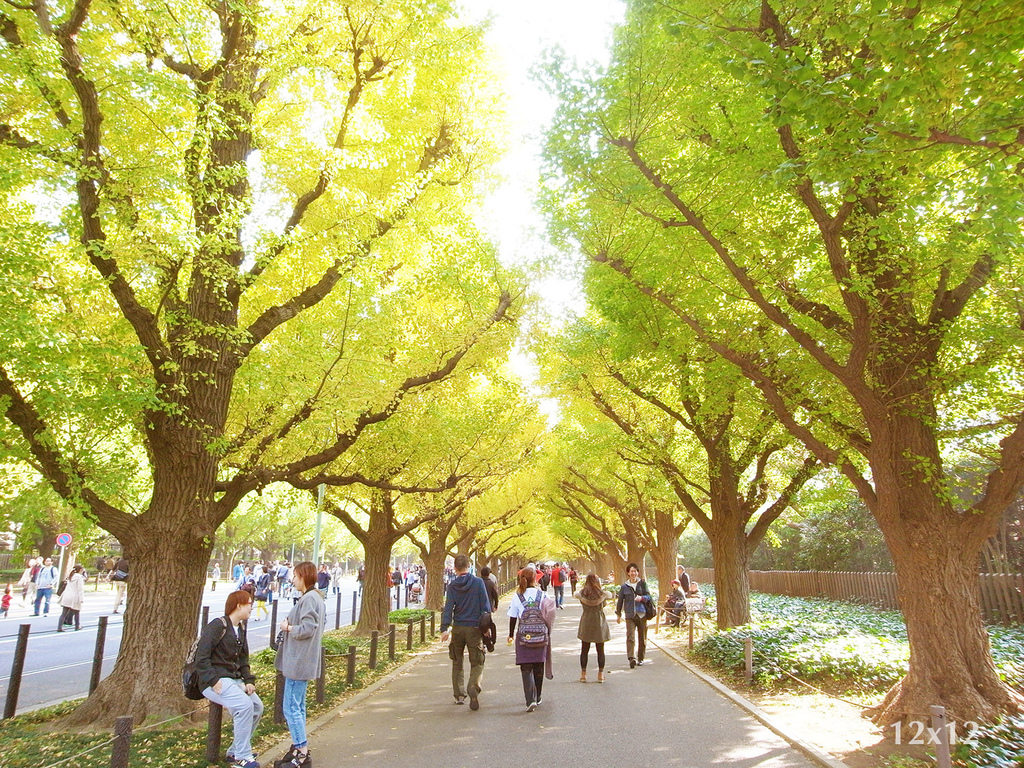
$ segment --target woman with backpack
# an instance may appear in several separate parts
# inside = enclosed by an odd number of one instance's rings
[[[516,664],[520,666],[528,713],[534,711],[541,702],[541,694],[544,677],[553,678],[551,655],[551,631],[554,619],[554,604],[536,584],[536,573],[532,567],[526,567],[519,573],[517,591],[511,600],[508,611],[509,621],[508,645],[515,641]]]
[[[621,585],[616,607],[617,623],[621,623],[624,610],[627,626],[626,648],[631,669],[639,665],[643,666],[646,646],[647,619],[653,616],[656,607],[645,581],[640,578],[638,565],[631,563],[627,567],[627,580]],[[635,654],[633,648],[638,645]]]
[[[590,573],[586,576],[585,585],[573,595],[581,602],[583,610],[580,620],[577,636],[582,642],[580,658],[581,669],[580,682],[587,683],[587,672],[590,644],[595,643],[598,667],[597,683],[605,682],[604,674],[605,662],[604,644],[610,639],[610,632],[604,612],[604,603],[612,598],[611,594],[601,588],[600,582],[595,573]]]
[[[317,679],[321,671],[321,643],[326,617],[323,595],[317,587],[317,568],[311,561],[304,561],[295,566],[291,579],[292,584],[301,594],[286,619],[281,622],[275,667],[284,675],[283,711],[293,743],[284,758],[274,763],[280,768],[302,768],[312,764],[306,732],[306,691],[309,681]]]

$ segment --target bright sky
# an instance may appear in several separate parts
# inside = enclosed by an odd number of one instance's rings
[[[542,248],[543,221],[533,208],[533,194],[537,184],[542,131],[556,108],[555,102],[530,76],[530,70],[540,59],[545,49],[558,45],[571,57],[581,62],[606,63],[612,28],[622,19],[624,8],[622,0],[460,0],[467,20],[478,21],[492,17],[488,39],[507,74],[505,90],[510,99],[509,116],[517,122],[513,125],[514,147],[501,168],[508,182],[488,201],[484,220],[478,223],[498,242],[502,258],[508,263],[521,264],[536,258]],[[551,277],[534,287],[542,296],[546,310],[557,317],[569,309],[581,309],[577,288],[574,282]]]

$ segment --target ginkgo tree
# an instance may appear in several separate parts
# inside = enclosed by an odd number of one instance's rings
[[[916,718],[939,703],[957,720],[987,721],[1024,703],[997,675],[979,608],[978,553],[1024,481],[1024,435],[1021,223],[1024,218],[1024,98],[1017,71],[1024,40],[1024,20],[1001,4],[951,0],[909,5],[768,0],[720,5],[634,1],[616,43],[615,60],[605,74],[553,78],[566,104],[550,135],[552,209],[562,238],[579,244],[594,269],[618,274],[620,285],[659,305],[707,347],[754,383],[778,420],[818,461],[841,472],[877,520],[892,554],[910,645],[909,672],[877,708],[880,723]],[[988,462],[973,493],[957,493],[944,457],[954,444],[969,445]]]
[[[459,521],[467,521],[472,503],[528,465],[532,447],[544,427],[536,408],[519,385],[482,363],[477,369],[452,378],[429,392],[410,395],[404,409],[347,455],[345,465],[336,464],[337,475],[321,477],[330,485],[346,487],[329,489],[327,508],[363,545],[366,571],[358,633],[387,630],[389,564],[394,545],[408,535],[419,548],[428,569],[427,589],[433,606],[443,605],[443,565],[451,544],[458,539],[451,534]],[[460,538],[470,538],[499,517],[508,520],[518,509],[497,510],[489,517],[478,510]]]
[[[0,279],[5,289],[0,317],[0,395],[4,452],[31,465],[68,503],[117,537],[132,565],[131,595],[117,664],[71,720],[80,723],[185,711],[178,673],[190,641],[215,532],[246,495],[275,482],[315,486],[363,435],[395,414],[405,397],[448,378],[461,365],[503,352],[513,331],[518,281],[504,273],[467,221],[503,137],[478,29],[460,26],[447,3],[406,0],[298,3],[76,0],[63,4],[6,2],[0,10],[0,169],[5,204],[0,215]],[[151,632],[151,617],[162,616],[162,632]]]
[[[641,465],[660,475],[674,503],[639,493],[635,479],[630,482],[637,524],[629,525],[629,516],[618,513],[626,525],[627,542],[641,541],[657,564],[660,581],[674,577],[677,540],[692,518],[710,540],[714,559],[717,620],[720,627],[738,626],[750,620],[748,562],[774,522],[790,507],[800,490],[817,470],[818,461],[805,455],[744,378],[730,366],[691,341],[690,334],[658,306],[651,306],[645,297],[614,290],[611,298],[601,296],[601,275],[592,275],[586,283],[590,299],[614,320],[583,318],[563,328],[559,339],[548,339],[546,361],[550,389],[582,407],[591,409],[620,432],[626,444],[604,448],[604,463]],[[582,486],[570,478],[562,481],[565,490],[602,495],[581,476]]]

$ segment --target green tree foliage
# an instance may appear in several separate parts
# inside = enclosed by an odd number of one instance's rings
[[[748,562],[774,522],[789,506],[802,486],[817,471],[817,462],[796,450],[796,443],[759,399],[754,388],[728,364],[693,342],[687,330],[642,296],[622,291],[604,293],[600,272],[587,279],[588,292],[611,321],[579,322],[564,329],[559,343],[548,342],[547,360],[562,355],[564,363],[550,363],[553,391],[581,400],[628,438],[626,453],[606,453],[604,462],[626,461],[642,464],[659,474],[676,499],[638,520],[636,538],[655,560],[663,584],[675,575],[676,540],[691,517],[706,532],[714,550],[718,623],[724,628],[749,622]]]
[[[505,274],[469,223],[468,208],[482,188],[500,137],[477,29],[460,28],[447,2],[373,1],[295,3],[77,0],[71,3],[7,3],[0,12],[0,169],[5,204],[0,215],[0,279],[5,289],[0,320],[0,397],[4,452],[33,465],[62,498],[119,538],[133,564],[133,590],[117,667],[73,718],[77,723],[184,710],[176,673],[188,645],[215,531],[244,497],[277,481],[310,488],[328,476],[353,480],[332,469],[361,436],[392,416],[407,395],[442,381],[462,366],[503,353],[513,336],[515,278]],[[167,631],[153,634],[148,619],[164,615]],[[175,583],[181,599],[166,603],[166,583]]]
[[[529,458],[544,426],[533,403],[518,383],[504,377],[500,370],[487,370],[482,366],[472,374],[445,382],[428,394],[412,394],[406,407],[378,430],[366,436],[348,458],[347,472],[361,479],[331,493],[331,511],[363,545],[367,574],[358,631],[387,630],[388,602],[384,577],[394,545],[407,536],[418,546],[428,569],[428,584],[441,585],[446,555],[479,549],[478,535],[498,520],[510,528],[525,499],[503,508],[480,503],[491,493],[515,482],[514,476],[529,465]],[[428,590],[432,608],[443,595],[436,587]]]
[[[634,1],[607,74],[559,82],[562,98],[583,108],[566,109],[549,137],[561,236],[577,244],[593,263],[670,312],[700,340],[754,383],[781,423],[821,462],[839,469],[880,524],[895,565],[911,646],[910,673],[885,697],[878,719],[889,723],[942,702],[956,719],[988,720],[1023,703],[995,674],[977,600],[978,552],[1024,481],[1024,403],[1021,399],[1022,297],[1021,222],[1023,213],[1024,95],[1019,87],[1019,52],[1024,46],[1024,21],[998,2],[944,0],[908,6],[792,0],[720,3],[712,12],[697,2]],[[958,503],[943,451],[966,442],[988,459],[974,502]]]

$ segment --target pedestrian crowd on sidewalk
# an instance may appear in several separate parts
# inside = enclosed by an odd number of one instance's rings
[[[543,681],[554,678],[551,639],[558,611],[564,609],[565,585],[571,586],[569,594],[580,602],[582,609],[577,631],[580,642],[580,683],[588,683],[588,667],[591,644],[595,648],[597,659],[596,682],[604,684],[606,663],[605,645],[610,639],[610,630],[604,608],[614,598],[616,623],[626,622],[626,656],[631,670],[645,663],[648,622],[657,616],[658,605],[635,563],[627,564],[625,580],[619,585],[617,597],[605,589],[596,573],[588,573],[578,590],[579,574],[568,563],[551,564],[529,564],[517,574],[517,586],[507,609],[508,625],[507,645],[514,646],[515,662],[520,667],[526,710],[533,713],[543,702]],[[455,703],[460,706],[469,700],[471,710],[479,710],[486,653],[493,651],[493,614],[498,608],[496,581],[488,568],[481,569],[480,577],[471,575],[468,557],[459,554],[454,563],[454,576],[446,586],[446,597],[441,621],[442,641],[449,643],[449,654],[452,664],[452,686]],[[467,652],[470,660],[470,675],[466,682],[464,666]]]
[[[14,606],[16,594],[20,594],[19,607],[32,610],[30,617],[49,617],[51,602],[61,608],[57,632],[63,632],[66,626],[74,626],[76,630],[81,629],[81,614],[85,601],[85,585],[90,577],[84,566],[70,559],[62,577],[60,566],[54,564],[53,558],[48,556],[30,557],[17,583],[7,583],[0,601],[0,618],[7,619]],[[129,565],[126,558],[110,556],[96,558],[96,571],[109,581],[116,591],[111,613],[116,615],[125,600],[126,586]]]

